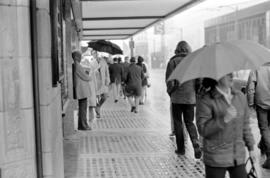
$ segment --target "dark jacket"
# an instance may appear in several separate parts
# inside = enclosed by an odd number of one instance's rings
[[[76,62],[72,64],[73,74],[73,95],[74,99],[83,99],[89,97],[91,94],[90,86],[89,85],[89,81],[92,80],[90,76],[87,74],[86,73],[82,66],[77,62]]]
[[[121,83],[123,76],[123,66],[122,68],[121,64],[117,63],[114,63],[109,66],[110,79],[111,83]]]
[[[226,111],[229,106],[225,99],[223,95],[214,88],[214,89],[208,92],[197,101],[197,107],[196,120],[199,133],[203,137],[203,141],[204,163],[209,166],[218,167],[228,167],[235,166],[235,164],[240,165],[245,163],[245,144],[248,148],[248,150],[253,150],[254,140],[251,131],[249,123],[249,112],[247,102],[245,97],[242,92],[236,90],[232,90],[232,105],[236,108],[237,112],[236,118],[231,121],[227,123],[224,122],[224,118]]]
[[[175,55],[175,56],[171,58],[167,65],[166,73],[165,80],[166,78],[167,90],[171,98],[171,102],[177,104],[195,104],[196,102],[195,84],[195,80],[191,80],[184,83],[179,86],[180,85],[173,83],[178,81],[167,81],[167,80],[173,71],[176,67],[182,60],[185,57],[182,55]]]
[[[127,73],[126,85],[130,87],[140,87],[141,89],[142,85],[142,81],[144,78],[144,76],[142,68],[138,66],[134,63],[131,63],[128,68]]]

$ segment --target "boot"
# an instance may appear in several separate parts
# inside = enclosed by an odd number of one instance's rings
[[[263,164],[262,167],[266,169],[270,169],[270,157],[267,157],[267,158]]]
[[[258,148],[259,148],[262,155],[266,154],[266,147],[263,140],[262,141],[262,137],[260,141],[258,144]]]
[[[194,156],[196,159],[200,159],[202,155],[202,152],[199,144],[198,143],[194,144],[193,148],[194,146]]]

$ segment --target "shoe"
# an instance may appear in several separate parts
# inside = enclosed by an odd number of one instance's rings
[[[266,154],[266,147],[262,140],[258,143],[258,148],[259,148],[262,155]]]
[[[200,147],[198,146],[199,147],[195,147],[194,150],[194,156],[196,159],[200,159],[202,156],[202,152]]]
[[[131,112],[134,112],[136,108],[133,106],[131,108]]]
[[[119,101],[117,100],[113,101],[116,103]]]
[[[100,106],[97,106],[95,110],[96,112],[96,118],[100,118]]]
[[[135,107],[134,113],[138,113],[138,112]]]
[[[144,105],[144,102],[139,102],[139,105]]]
[[[270,158],[269,156],[263,164],[262,167],[266,169],[270,169]]]
[[[92,130],[91,127],[87,127],[85,128],[78,128],[78,130]]]
[[[185,150],[175,150],[175,153],[178,155],[185,155]]]

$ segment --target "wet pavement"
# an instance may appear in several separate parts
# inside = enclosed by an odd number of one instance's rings
[[[166,93],[164,82],[164,70],[153,70],[151,74],[151,86],[148,90],[147,100],[145,104],[139,107],[139,113],[135,114],[130,112],[130,108],[127,101],[122,98],[118,103],[114,103],[111,96],[106,102],[101,112],[102,118],[97,120],[91,131],[76,131],[75,133],[65,137],[64,144],[65,172],[65,178],[164,178],[197,178],[204,177],[204,167],[202,161],[194,159],[192,146],[188,137],[186,137],[186,156],[178,156],[174,153],[175,147],[175,140],[169,137],[170,131],[169,102],[169,98]],[[256,166],[260,178],[270,178],[270,171],[263,169],[259,166],[265,160],[256,147],[257,159]],[[252,126],[257,142],[259,139],[259,132],[257,126],[256,119],[253,114],[252,122]]]

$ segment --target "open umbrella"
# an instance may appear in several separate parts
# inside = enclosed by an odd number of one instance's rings
[[[117,45],[109,41],[103,40],[95,40],[97,41],[92,41],[88,43],[88,46],[93,49],[97,51],[104,52],[106,52],[113,55],[118,54],[123,54],[123,53],[120,47]]]
[[[248,69],[256,69],[260,66],[266,63],[270,62],[270,50],[259,44],[251,41],[243,40],[236,40],[238,41],[223,42],[219,42],[209,46],[205,46],[197,50],[190,54],[181,61],[172,73],[167,81],[175,79],[182,83],[189,80],[206,77],[211,78],[217,80],[229,73],[236,71]]]

